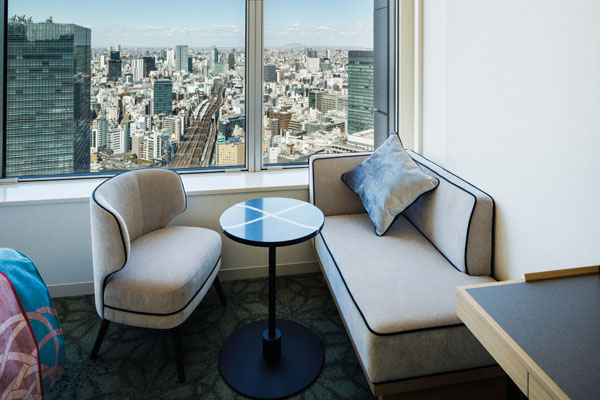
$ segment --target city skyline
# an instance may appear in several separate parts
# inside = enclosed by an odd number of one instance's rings
[[[127,48],[144,48],[173,47],[178,44],[185,44],[191,47],[205,48],[210,46],[240,48],[245,46],[245,2],[241,0],[204,1],[193,4],[186,4],[185,12],[181,9],[174,9],[172,18],[167,18],[163,3],[156,0],[119,2],[115,0],[107,0],[99,7],[91,8],[73,0],[65,0],[49,2],[41,0],[11,0],[8,5],[8,16],[25,15],[33,18],[33,22],[41,22],[52,16],[55,23],[73,23],[92,29],[92,48],[99,48],[118,43]],[[306,0],[299,3],[300,7],[290,7],[289,1],[279,0],[267,0],[264,7],[265,25],[265,47],[288,47],[291,43],[300,46],[363,49],[372,49],[372,18],[364,18],[372,14],[373,2],[366,0],[348,0],[328,1]]]

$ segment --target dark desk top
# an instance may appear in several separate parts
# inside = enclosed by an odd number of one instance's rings
[[[313,237],[320,232],[324,223],[324,215],[318,208],[306,202],[294,199],[284,198],[260,198],[246,201],[235,205],[226,210],[221,216],[220,221],[221,228],[225,235],[236,241],[250,245],[268,247],[285,246],[300,243]]]
[[[468,289],[466,290],[502,328],[571,399],[600,399],[600,274],[588,275]]]

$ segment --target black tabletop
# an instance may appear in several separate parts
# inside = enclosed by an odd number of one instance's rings
[[[589,275],[468,289],[466,290],[505,331],[572,400],[599,399],[600,386],[600,275]]]
[[[245,201],[232,206],[221,215],[220,226],[225,235],[236,241],[250,245],[267,247],[284,246],[300,243],[313,237],[320,232],[324,223],[324,215],[318,208],[304,201],[286,198],[260,198]]]

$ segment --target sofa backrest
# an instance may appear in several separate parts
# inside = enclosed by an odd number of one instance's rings
[[[493,272],[493,248],[494,202],[489,195],[431,161],[412,151],[407,151],[424,172],[438,178],[440,182],[438,188],[422,197],[403,213],[411,221],[448,260],[457,269],[470,275],[486,275],[491,276]]]

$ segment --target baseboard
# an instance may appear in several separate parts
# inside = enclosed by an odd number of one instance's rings
[[[268,276],[268,265],[256,266],[235,268],[223,269],[219,272],[219,277],[221,281],[241,280],[259,278]],[[94,294],[94,282],[87,282],[71,283],[51,285],[48,286],[51,296],[55,298]],[[278,264],[277,271],[277,276],[291,275],[320,272],[317,262],[304,262],[302,263]]]
[[[88,282],[68,283],[64,284],[48,285],[48,287],[50,294],[53,298],[86,295],[94,293],[94,281]]]

